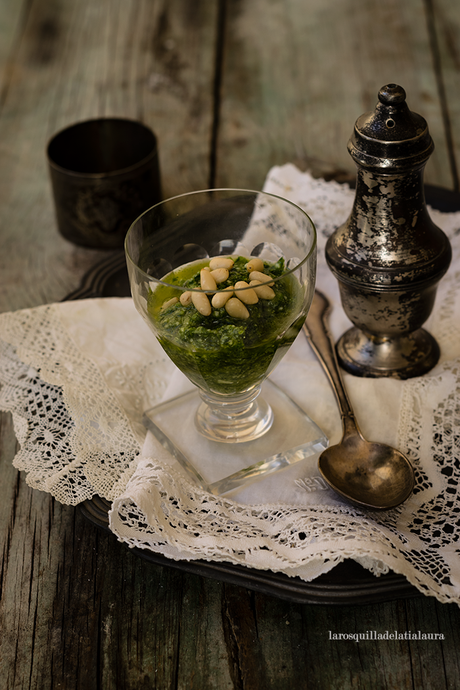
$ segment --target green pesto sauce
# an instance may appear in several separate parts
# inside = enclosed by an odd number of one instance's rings
[[[202,316],[193,305],[184,306],[179,302],[161,311],[162,305],[173,296],[180,297],[181,292],[177,288],[160,285],[149,294],[148,311],[155,324],[158,340],[173,362],[197,385],[209,391],[221,394],[236,394],[260,382],[275,366],[298,334],[304,319],[299,317],[302,296],[299,284],[291,274],[271,285],[276,295],[272,300],[259,299],[255,305],[246,305],[250,315],[248,319],[242,320],[231,317],[224,308],[213,309],[210,316]],[[162,280],[174,285],[180,285],[189,289],[200,288],[200,269],[209,264],[209,258],[176,269]],[[229,279],[218,286],[220,290],[241,280],[249,281],[245,257],[233,257],[235,263],[229,274]],[[264,273],[274,278],[282,276],[284,271],[284,260],[280,259],[277,263],[265,263]]]

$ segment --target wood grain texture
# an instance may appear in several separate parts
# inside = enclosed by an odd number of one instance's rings
[[[425,0],[432,41],[431,46],[433,61],[438,77],[438,89],[439,99],[443,108],[443,116],[453,180],[453,188],[460,190],[460,104],[458,96],[460,89],[460,6],[456,0]]]
[[[44,153],[46,142],[55,131],[75,121],[108,114],[142,119],[157,132],[165,197],[214,184],[260,188],[270,166],[290,161],[319,170],[355,175],[346,147],[356,117],[374,106],[379,87],[392,80],[406,87],[410,107],[427,118],[436,148],[425,179],[453,188],[458,160],[460,19],[457,0],[364,0],[358,4],[350,0],[129,0],[4,0],[0,5],[0,311],[20,308],[61,299],[80,282],[81,276],[105,253],[74,247],[57,234]],[[460,679],[460,608],[423,597],[369,606],[298,605],[166,567],[146,563],[109,535],[88,524],[76,509],[60,505],[44,493],[32,491],[11,463],[17,447],[10,415],[0,415],[0,690],[149,690],[221,690],[331,690],[453,689]],[[444,641],[333,640],[330,634],[396,631],[444,633]]]
[[[13,309],[59,300],[76,287],[83,272],[99,259],[102,253],[73,246],[57,233],[45,152],[48,140],[58,130],[77,121],[95,117],[116,116],[141,119],[157,133],[164,195],[168,196],[209,186],[211,134],[214,114],[214,94],[217,6],[212,0],[200,0],[191,4],[182,0],[152,2],[145,0],[81,0],[77,3],[60,0],[49,2],[35,0],[26,4],[27,11],[6,56],[9,78],[0,117],[1,137],[0,199],[3,250],[0,256],[0,310]]]
[[[5,99],[11,75],[10,71],[11,65],[10,61],[14,51],[14,45],[20,32],[20,27],[22,19],[26,6],[26,0],[3,0],[1,11],[0,28],[0,107]]]
[[[388,0],[380,3],[373,0],[365,0],[357,6],[354,0],[309,0],[286,0],[267,4],[262,0],[245,1],[234,0],[227,3],[226,46],[222,78],[222,96],[218,153],[219,169],[218,184],[260,188],[270,166],[296,160],[302,167],[310,167],[316,159],[355,176],[355,168],[346,147],[357,117],[376,106],[378,90],[385,84],[396,81],[406,89],[409,107],[426,118],[437,147],[427,166],[426,180],[451,188],[453,183],[448,160],[443,118],[438,97],[436,77],[432,59],[424,0]]]

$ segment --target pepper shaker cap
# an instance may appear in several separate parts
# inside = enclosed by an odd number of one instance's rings
[[[424,165],[434,150],[434,145],[425,119],[420,115],[409,110],[406,101],[406,91],[398,84],[388,84],[381,88],[378,95],[378,102],[374,111],[363,114],[356,121],[353,133],[348,144],[348,150],[357,165],[380,172],[397,173]]]

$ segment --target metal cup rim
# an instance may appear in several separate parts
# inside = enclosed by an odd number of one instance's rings
[[[70,177],[89,179],[102,179],[124,175],[133,171],[141,168],[153,159],[158,157],[157,137],[151,128],[143,123],[137,120],[129,118],[111,117],[102,117],[98,118],[92,118],[75,122],[70,125],[64,127],[49,138],[46,148],[46,153],[49,166],[55,170]],[[55,162],[51,156],[49,151],[52,144],[57,138],[69,130],[82,125],[92,124],[96,122],[119,122],[132,124],[138,126],[153,136],[153,147],[151,152],[146,156],[135,163],[128,166],[111,171],[95,173],[87,172],[78,172],[62,166]]]

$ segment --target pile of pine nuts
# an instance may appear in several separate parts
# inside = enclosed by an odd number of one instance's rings
[[[228,280],[230,270],[235,262],[229,257],[214,257],[210,259],[209,265],[200,270],[200,287],[203,292],[191,291],[184,291],[179,298],[173,297],[162,304],[162,311],[179,301],[184,306],[193,305],[202,316],[209,316],[212,312],[212,308],[220,308],[224,307],[229,315],[237,319],[247,320],[250,315],[246,305],[256,304],[259,300],[270,300],[275,297],[275,293],[271,286],[273,282],[272,278],[263,272],[265,263],[259,258],[251,258],[246,265],[249,281],[240,281],[219,291],[218,285]],[[234,294],[236,289],[238,293],[238,297]]]

